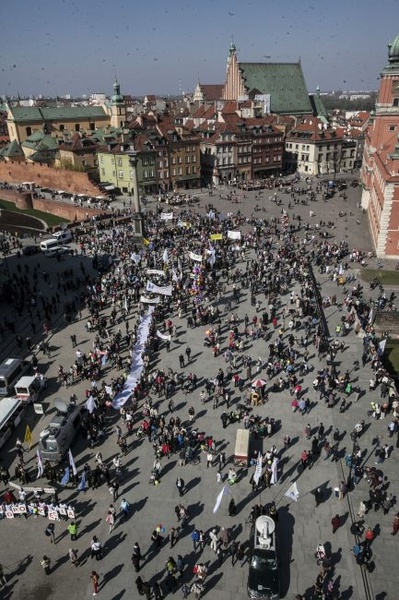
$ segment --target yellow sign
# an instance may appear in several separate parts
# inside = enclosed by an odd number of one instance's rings
[[[215,234],[211,234],[210,236],[210,240],[214,241],[221,240],[223,239],[223,235],[221,233],[217,233]]]
[[[150,242],[148,239],[144,238],[143,239],[143,244],[147,246],[151,243]]]

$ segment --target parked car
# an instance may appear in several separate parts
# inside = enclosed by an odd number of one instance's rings
[[[279,586],[278,563],[277,558],[275,540],[275,523],[271,517],[263,515],[256,519],[256,521],[251,528],[250,549],[250,562],[247,585],[247,590],[249,598],[256,600],[280,600]]]
[[[28,245],[23,248],[22,253],[25,256],[30,256],[36,254],[40,252],[40,247],[36,245]]]

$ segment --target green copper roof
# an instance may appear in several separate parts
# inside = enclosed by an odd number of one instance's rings
[[[384,68],[383,72],[390,72],[393,70],[399,70],[399,35],[397,35],[393,42],[388,45],[388,65]]]
[[[309,97],[310,102],[312,106],[313,111],[314,112],[312,113],[321,118],[327,118],[328,114],[323,103],[321,96],[317,93],[315,94],[310,94]]]
[[[239,63],[239,67],[242,73],[247,92],[250,96],[252,91],[256,94],[270,94],[271,98],[271,111],[275,113],[296,114],[308,114],[312,112],[312,109],[302,71],[301,63]]]
[[[106,118],[106,114],[102,107],[96,106],[71,107],[49,107],[45,108],[29,107],[15,107],[9,108],[12,114],[15,122],[29,122],[36,121],[40,122],[47,121],[54,121],[87,119]]]
[[[18,142],[15,139],[1,150],[0,151],[0,156],[5,157],[11,158],[14,157],[24,157],[24,154],[22,149]]]

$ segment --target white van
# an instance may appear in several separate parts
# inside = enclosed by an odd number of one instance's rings
[[[40,242],[40,249],[44,252],[59,245],[59,241],[57,239],[53,238],[46,240]]]
[[[54,239],[57,239],[59,244],[70,242],[72,239],[72,235],[70,231],[68,230],[62,230],[64,231],[59,231],[54,233],[53,235]]]

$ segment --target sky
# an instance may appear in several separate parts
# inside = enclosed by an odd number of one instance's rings
[[[150,94],[167,95],[193,91],[198,81],[209,84],[224,83],[227,57],[231,41],[235,42],[239,62],[301,62],[308,90],[313,92],[318,84],[322,91],[341,89],[348,90],[377,90],[379,74],[387,63],[387,46],[399,33],[399,0],[385,0],[380,6],[373,0],[282,0],[275,2],[267,0],[60,0],[15,0],[0,3],[1,40],[0,61],[0,95],[89,95],[96,92],[112,94],[112,84],[117,77],[123,94],[141,95]]]

